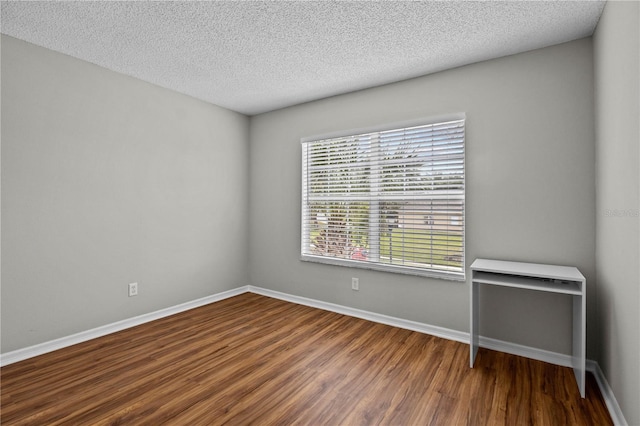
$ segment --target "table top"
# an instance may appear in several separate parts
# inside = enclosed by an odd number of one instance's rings
[[[484,259],[476,259],[471,266],[471,270],[505,274],[537,277],[561,280],[574,281],[585,281],[585,277],[582,274],[576,267],[540,264]]]

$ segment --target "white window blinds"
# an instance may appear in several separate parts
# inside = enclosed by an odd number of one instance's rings
[[[302,222],[301,255],[304,260],[464,280],[464,156],[465,120],[454,121],[302,142]]]

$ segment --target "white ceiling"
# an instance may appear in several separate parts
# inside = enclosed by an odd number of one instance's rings
[[[330,96],[419,76],[467,64],[561,43],[592,35],[605,3],[597,1],[420,2],[385,1],[381,2],[264,2],[260,1],[230,2],[85,2],[1,1],[1,31],[5,34],[246,114],[251,115]]]

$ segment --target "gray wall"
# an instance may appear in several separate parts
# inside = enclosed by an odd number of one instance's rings
[[[467,181],[466,247],[467,267],[477,257],[575,265],[588,277],[590,311],[595,311],[594,288],[595,222],[592,40],[586,39],[455,69],[399,83],[322,100],[252,117],[250,140],[250,280],[253,285],[461,331],[469,331],[469,281],[462,283],[303,262],[299,260],[301,184],[300,137],[458,112],[467,113],[466,165]],[[482,300],[482,335],[570,354],[571,301],[563,296],[496,288],[485,290]],[[360,292],[350,290],[351,277],[360,277]]]
[[[3,35],[2,40],[2,331],[2,353],[248,284],[246,265],[248,238],[248,117],[158,87]],[[130,299],[127,295],[128,282],[139,282],[139,295]]]
[[[600,348],[599,363],[629,424],[640,425],[640,219],[638,215],[640,208],[640,88],[640,3],[608,1],[594,36],[594,60],[595,68],[597,181],[596,240],[596,267],[598,287],[598,316]]]
[[[299,261],[300,213],[300,137],[458,112],[467,113],[467,264],[477,257],[496,258],[577,265],[589,279],[590,324],[594,306],[595,223],[592,46],[590,38],[256,116],[249,121],[246,117],[3,35],[2,50],[2,352],[10,351],[249,283],[294,294],[467,332],[469,284],[309,263]],[[569,354],[570,301],[565,297],[492,288],[484,290],[482,335]],[[140,282],[140,296],[128,299],[125,285]],[[361,291],[350,291],[350,277],[361,277]]]

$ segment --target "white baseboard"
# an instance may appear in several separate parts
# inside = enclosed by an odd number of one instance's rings
[[[628,424],[616,399],[614,394],[605,377],[598,363],[592,360],[587,360],[586,365],[586,369],[592,373],[595,378],[606,405],[613,422],[616,426],[627,426]]]
[[[254,286],[249,286],[249,291],[255,293],[274,298],[355,317],[435,336],[464,343],[469,343],[469,333],[431,325],[353,308],[279,292]],[[480,346],[489,349],[521,356],[564,366],[571,366],[571,356],[512,343],[480,336],[479,341]]]
[[[248,286],[244,286],[191,301],[149,313],[116,322],[46,342],[28,347],[5,353],[0,355],[0,366],[4,366],[76,344],[100,337],[129,328],[205,305],[244,293],[248,291]]]
[[[364,319],[388,325],[432,335],[439,337],[464,343],[469,343],[469,333],[449,329],[362,310],[284,293],[250,285],[247,291],[290,302]],[[481,347],[567,367],[571,367],[572,360],[570,355],[558,353],[481,336],[479,336],[479,343]],[[586,369],[594,374],[596,380],[613,421],[615,425],[626,426],[626,422],[615,397],[604,376],[597,362],[592,360],[586,360]]]
[[[464,343],[469,343],[469,333],[385,315],[285,293],[254,286],[245,286],[198,299],[96,328],[0,355],[0,367],[33,357],[129,328],[235,296],[246,292],[250,292],[294,303],[334,312],[396,327],[410,330]],[[567,367],[571,367],[571,356],[480,336],[479,341],[480,347],[521,356]],[[614,424],[622,426],[627,425],[613,392],[597,362],[587,359],[586,367],[595,377]]]
[[[465,343],[468,343],[469,337],[468,333],[461,332],[427,324],[357,309],[345,306],[288,294],[276,291],[253,286],[249,286],[249,291],[258,294],[294,303],[321,309],[384,324],[410,330]]]
[[[488,349],[511,354],[567,367],[572,367],[572,357],[569,355],[545,350],[504,341],[485,337],[479,335],[479,346]]]

